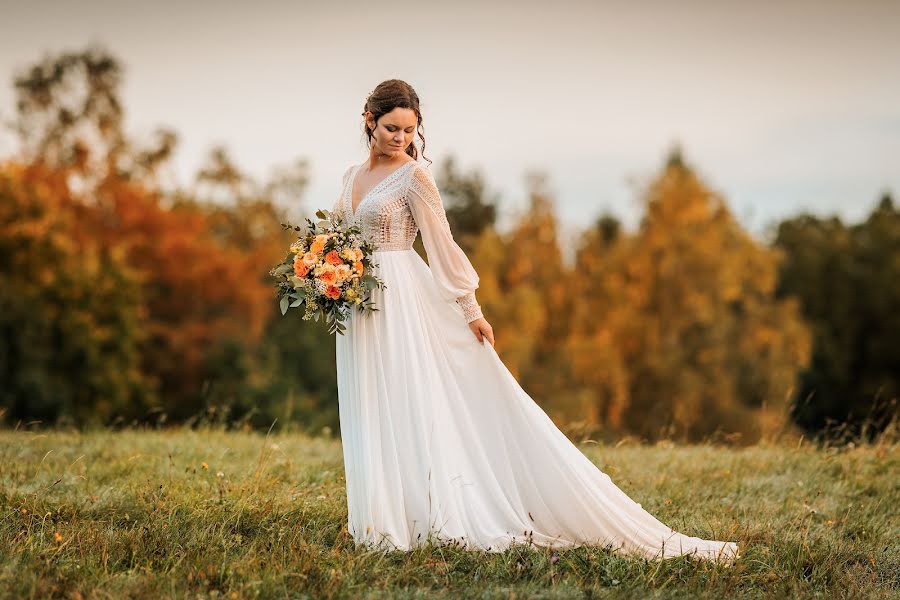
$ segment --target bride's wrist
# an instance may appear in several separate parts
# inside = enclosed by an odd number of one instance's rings
[[[483,314],[481,308],[476,299],[474,291],[464,296],[457,298],[457,302],[463,310],[466,321],[468,323],[483,317]]]

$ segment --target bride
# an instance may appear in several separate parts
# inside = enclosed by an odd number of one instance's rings
[[[558,548],[590,544],[604,546],[619,554],[664,559],[684,555],[731,564],[739,555],[736,542],[706,540],[672,531],[624,493],[556,427],[549,417],[520,386],[495,352],[493,331],[475,297],[480,277],[454,240],[432,172],[418,162],[414,136],[417,131],[424,147],[418,96],[408,83],[394,79],[379,84],[367,99],[364,114],[370,156],[363,162],[347,168],[334,210],[376,244],[376,273],[386,285],[372,290],[376,313],[352,311],[345,334],[335,336],[340,423],[348,501],[348,530],[358,546],[406,551],[429,541],[498,553],[516,542]],[[412,248],[417,232],[421,232],[428,263]]]

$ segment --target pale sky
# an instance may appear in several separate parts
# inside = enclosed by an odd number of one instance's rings
[[[524,171],[538,167],[548,172],[558,212],[568,231],[581,228],[607,209],[633,228],[639,216],[635,183],[657,174],[672,143],[680,142],[687,160],[715,190],[723,194],[739,220],[758,236],[770,222],[807,210],[855,221],[867,215],[884,189],[900,198],[900,1],[652,2],[442,2],[438,3],[168,2],[1,0],[0,11],[0,119],[9,120],[14,113],[13,75],[46,54],[81,49],[94,40],[112,51],[126,66],[123,90],[127,131],[140,139],[161,124],[175,129],[182,139],[176,156],[176,176],[185,184],[215,143],[224,143],[239,166],[261,179],[277,166],[305,157],[313,165],[313,179],[305,200],[307,207],[332,206],[345,167],[366,157],[361,114],[366,95],[383,79],[400,78],[411,83],[421,97],[428,156],[438,165],[451,153],[462,167],[481,169],[491,190],[501,194],[501,228],[525,205]],[[0,156],[15,151],[14,138],[0,134]]]

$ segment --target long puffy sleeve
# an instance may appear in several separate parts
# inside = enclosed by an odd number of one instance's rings
[[[410,179],[409,192],[409,206],[414,219],[421,233],[428,259],[429,266],[443,296],[449,301],[456,301],[462,308],[467,322],[471,322],[484,316],[474,294],[479,284],[479,276],[468,258],[453,237],[438,188],[430,172],[423,168],[416,166]]]

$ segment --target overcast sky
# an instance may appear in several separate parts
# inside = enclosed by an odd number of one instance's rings
[[[422,101],[428,156],[438,164],[452,153],[463,168],[480,168],[492,190],[501,193],[501,226],[525,205],[523,172],[536,167],[548,171],[559,215],[569,229],[579,229],[607,209],[633,227],[639,215],[635,184],[657,173],[672,143],[681,143],[685,157],[714,189],[724,194],[736,216],[757,235],[772,221],[805,210],[857,220],[867,214],[885,189],[900,197],[900,1],[654,2],[442,2],[438,3],[278,2],[139,2],[89,0],[64,2],[0,2],[0,119],[13,117],[12,75],[43,56],[100,42],[122,60],[126,68],[123,92],[128,133],[141,138],[161,124],[175,129],[182,138],[176,158],[176,175],[186,183],[215,143],[225,144],[238,164],[258,178],[297,158],[308,158],[314,169],[307,205],[330,206],[338,192],[343,168],[366,158],[361,112],[366,95],[383,79],[400,78],[412,83]],[[0,136],[0,155],[10,154],[16,146],[9,133]]]

